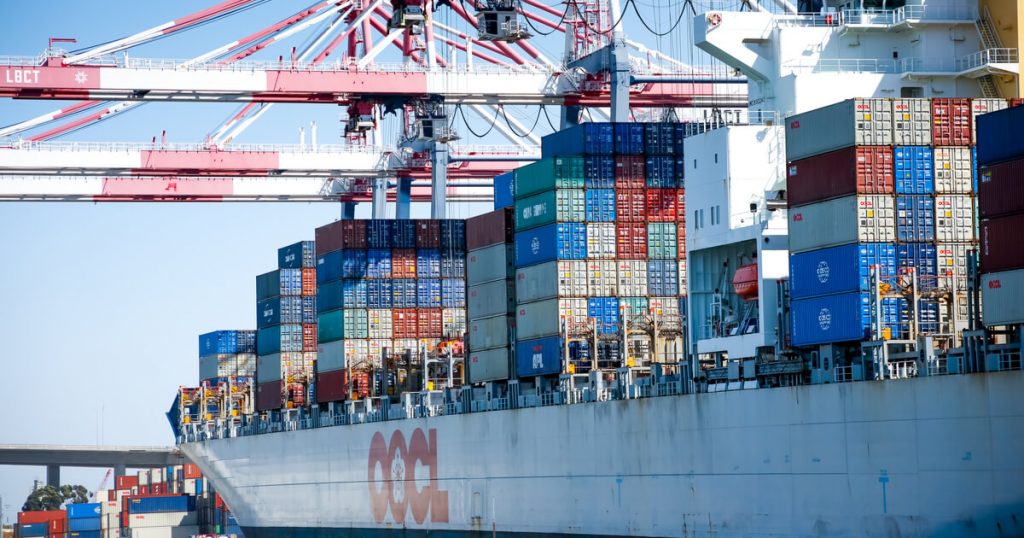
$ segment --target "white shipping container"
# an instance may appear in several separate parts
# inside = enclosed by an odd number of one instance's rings
[[[614,260],[608,260],[604,261],[595,261],[587,262],[587,268],[588,288],[589,296],[616,296],[618,287],[617,264]]]
[[[386,349],[391,353],[395,349],[391,340],[387,339],[368,339],[368,353],[367,357],[370,365],[377,365],[381,364],[381,359],[383,351]]]
[[[130,538],[189,538],[199,533],[199,527],[194,525],[189,526],[177,527],[166,526],[162,527],[132,528]]]
[[[196,495],[196,479],[185,479],[183,486],[183,493],[189,495]]]
[[[475,320],[469,323],[469,343],[471,351],[475,352],[502,347],[508,347],[510,340],[509,336],[511,323],[512,319],[509,316],[503,315],[492,317],[479,320]]]
[[[893,145],[902,146],[928,146],[932,144],[931,100],[924,98],[901,98],[892,100],[893,116]]]
[[[513,245],[502,243],[471,251],[467,255],[466,269],[467,273],[467,282],[470,286],[514,277],[514,266]]]
[[[540,301],[518,305],[516,317],[517,339],[523,340],[560,334],[563,320],[567,332],[571,336],[583,333],[589,328],[588,312],[586,299],[549,299]]]
[[[162,468],[157,468],[151,469],[150,474],[150,480],[152,484],[158,484],[166,482],[165,469],[161,467]]]
[[[468,365],[469,383],[475,383],[506,379],[510,378],[510,364],[509,349],[504,347],[480,351],[474,351],[469,354]]]
[[[786,148],[787,160],[791,161],[855,145],[893,145],[893,115],[892,106],[887,99],[850,99],[832,105],[791,116],[786,119]]]
[[[811,204],[790,209],[788,214],[789,222],[789,240],[790,252],[795,253],[858,242],[896,242],[896,224],[895,198],[891,195],[864,195],[845,197]]]
[[[614,259],[616,254],[616,231],[614,223],[589,223],[586,225],[587,231],[587,259]]]
[[[350,339],[344,340],[345,360],[346,364],[354,365],[366,361],[369,354],[369,340],[359,340]]]
[[[958,146],[935,147],[933,154],[934,158],[934,172],[936,192],[940,194],[968,194],[972,192],[973,186],[972,176],[973,172],[972,159],[972,151],[970,147]]]
[[[959,243],[940,243],[936,245],[937,261],[937,270],[939,278],[939,287],[963,291],[967,290],[967,263],[966,256],[968,248],[974,248],[974,245]]]
[[[682,326],[682,319],[680,314],[678,297],[653,297],[649,299],[649,313],[653,321],[657,321],[659,330],[664,331],[679,331]]]
[[[121,511],[119,510],[120,504],[118,501],[108,501],[104,500],[101,504],[101,515],[112,514],[117,514]],[[109,498],[108,494],[105,490],[103,493],[97,492],[97,498],[101,499],[105,499]]]
[[[416,341],[416,347],[401,348],[395,347],[399,350],[409,349],[415,351],[431,352],[441,343],[441,339],[429,338],[422,338],[417,340]]]
[[[687,267],[685,259],[681,259],[678,263],[679,295],[687,295]]]
[[[1024,273],[1024,269],[984,274],[981,278],[982,304],[982,313],[983,323],[987,326],[1011,325],[1024,323]]]
[[[327,372],[339,370],[345,368],[346,348],[347,340],[336,341],[318,344],[318,370],[322,372]]]
[[[415,339],[396,339],[391,343],[392,349],[400,351],[407,350],[411,350],[417,353],[422,350],[421,349],[419,340]]]
[[[635,296],[642,297],[648,295],[648,271],[647,262],[642,260],[619,260],[617,264],[618,296]]]
[[[466,313],[465,309],[459,308],[453,308],[442,310],[443,334],[446,338],[454,337],[457,338],[462,338],[467,329]]]
[[[937,195],[934,204],[935,210],[936,242],[972,242],[976,239],[974,227],[974,199],[968,195]]]
[[[1006,99],[990,98],[975,98],[971,100],[972,110],[972,122],[973,136],[972,140],[977,143],[977,120],[978,116],[986,113],[993,112],[1007,108],[1009,104]]]
[[[134,530],[138,528],[157,527],[186,526],[197,525],[198,519],[198,514],[195,510],[190,512],[166,512],[137,514],[130,514],[128,518],[128,527]]]
[[[393,337],[393,332],[392,317],[393,313],[391,309],[368,309],[368,337],[374,339],[389,339]]]
[[[517,303],[526,303],[554,297],[584,297],[588,296],[587,277],[587,262],[582,260],[563,261],[550,262],[517,269],[515,285]]]

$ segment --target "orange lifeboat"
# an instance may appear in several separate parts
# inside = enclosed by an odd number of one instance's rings
[[[735,273],[732,282],[736,295],[745,301],[752,301],[758,299],[758,266],[755,262],[754,264],[745,265],[738,268]]]

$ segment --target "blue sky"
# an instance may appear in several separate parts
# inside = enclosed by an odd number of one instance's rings
[[[163,415],[179,386],[194,384],[197,378],[196,335],[213,329],[254,327],[254,275],[275,268],[277,247],[313,237],[313,229],[337,218],[340,209],[334,204],[156,204],[0,203],[0,250],[6,254],[0,268],[0,289],[3,299],[0,334],[4,352],[0,364],[0,443],[171,445],[174,439]],[[121,37],[212,5],[213,1],[137,2],[106,0],[100,3],[48,0],[43,17],[38,2],[6,1],[0,23],[0,55],[37,55],[46,47],[48,37],[77,37],[79,48]],[[171,142],[197,142],[238,106],[229,104],[151,104],[65,138],[69,140],[146,141],[166,129]],[[274,0],[230,19],[132,50],[135,57],[189,58],[276,21],[312,1]],[[278,105],[236,142],[296,142],[298,129],[316,119],[322,143],[338,141],[339,107],[318,105]],[[33,479],[45,479],[44,468],[0,467],[0,493],[5,520],[11,520],[31,488]],[[59,108],[67,103],[0,100],[0,125],[6,125]],[[64,481],[96,489],[105,471],[64,469]],[[674,0],[644,0],[638,5],[662,24]],[[687,60],[680,36],[644,41]],[[553,36],[540,47],[554,59],[560,57],[561,39]],[[454,207],[452,216],[465,217],[480,211],[481,207]],[[288,53],[286,47],[266,51],[269,58]],[[487,125],[471,116],[478,132]],[[626,19],[631,34],[638,23]],[[301,45],[305,37],[296,36],[292,44]],[[369,208],[361,206],[358,214],[365,217]],[[413,216],[425,216],[423,206]]]

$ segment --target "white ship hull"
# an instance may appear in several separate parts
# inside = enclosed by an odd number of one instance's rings
[[[249,538],[293,536],[363,536],[400,531],[408,535],[495,534],[653,536],[1024,536],[1024,372],[1011,372],[742,391],[524,409],[314,429],[182,444],[183,451],[199,465],[228,503]]]

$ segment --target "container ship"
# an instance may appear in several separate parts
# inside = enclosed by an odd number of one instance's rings
[[[1024,534],[1024,379],[1020,356],[1020,324],[1024,322],[1024,258],[1013,234],[1024,213],[1017,50],[1001,44],[1016,38],[1017,7],[1005,2],[910,0],[903,2],[799,2],[802,14],[774,13],[761,7],[744,12],[710,11],[692,17],[696,46],[746,76],[749,107],[736,122],[581,123],[544,138],[541,160],[494,178],[494,211],[465,220],[342,220],[322,226],[308,240],[280,249],[278,269],[257,278],[256,331],[219,331],[199,337],[201,384],[180,390],[172,415],[180,448],[217,487],[247,537],[402,536],[749,536],[1011,536]]]

